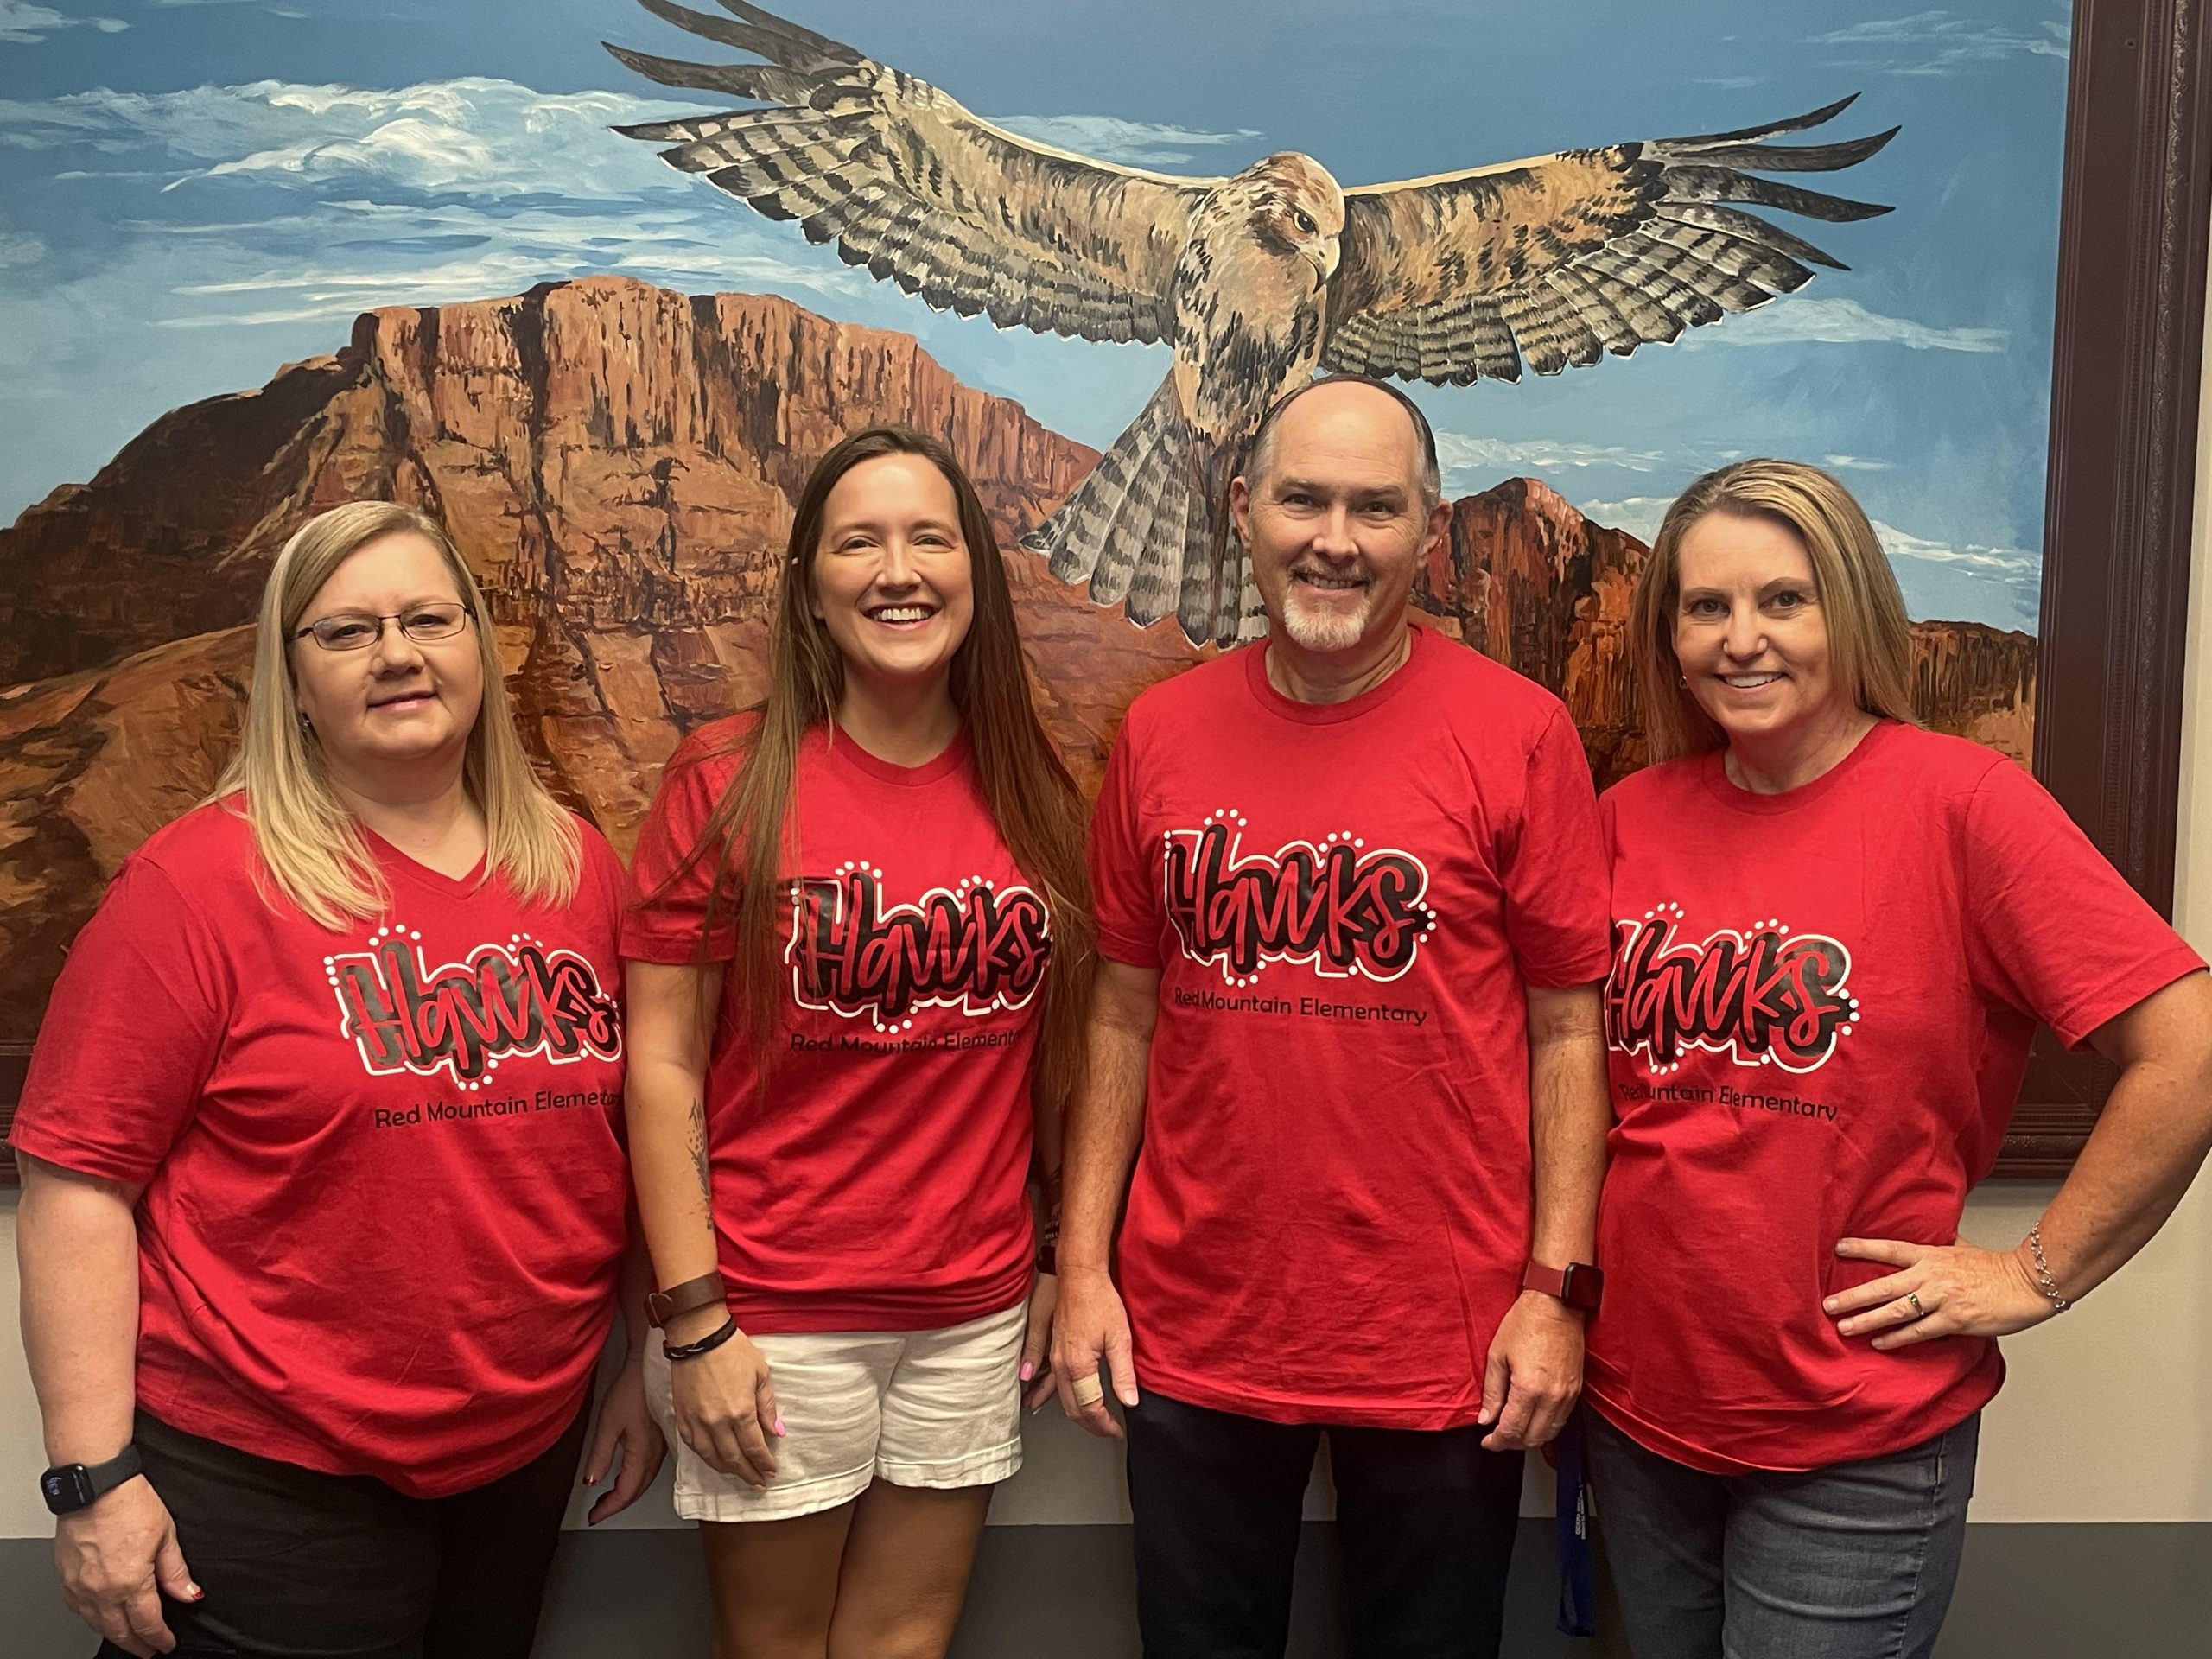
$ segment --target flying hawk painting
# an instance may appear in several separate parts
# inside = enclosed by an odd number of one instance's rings
[[[760,60],[709,65],[607,47],[626,66],[661,84],[726,94],[759,106],[617,128],[772,219],[798,220],[805,236],[939,309],[1092,340],[1166,342],[1173,365],[1150,402],[1063,505],[1025,541],[1058,575],[1143,626],[1173,613],[1193,644],[1255,637],[1266,625],[1240,548],[1215,531],[1242,447],[1270,404],[1319,370],[1459,385],[1581,367],[1769,302],[1840,262],[1745,207],[1845,222],[1889,210],[1759,175],[1842,170],[1873,156],[1897,130],[1808,146],[1769,141],[1827,124],[1853,101],[1737,132],[1617,143],[1402,181],[1344,188],[1312,156],[1279,152],[1228,178],[1181,177],[1097,161],[1023,137],[982,120],[938,88],[741,0],[718,0],[727,16],[639,0],[657,17]]]

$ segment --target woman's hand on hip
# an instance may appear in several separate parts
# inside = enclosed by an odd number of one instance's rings
[[[81,1510],[58,1519],[54,1550],[65,1602],[91,1629],[118,1647],[143,1659],[175,1649],[176,1643],[162,1614],[161,1598],[196,1603],[203,1593],[191,1578],[169,1513],[147,1479],[134,1477]]]
[[[1056,1380],[1052,1361],[1052,1344],[1058,1300],[1058,1279],[1053,1274],[1039,1274],[1028,1301],[1027,1327],[1018,1378],[1024,1389],[1024,1403],[1032,1409],[1039,1409],[1056,1394]]]
[[[784,1434],[769,1366],[755,1344],[741,1332],[701,1357],[671,1363],[671,1397],[679,1434],[694,1452],[715,1469],[762,1490],[777,1471],[771,1439]]]
[[[1839,1257],[1883,1263],[1899,1271],[1827,1298],[1821,1306],[1847,1338],[1871,1335],[1874,1349],[1886,1351],[1952,1335],[1993,1337],[2010,1334],[2043,1322],[2056,1311],[2037,1288],[2031,1269],[2017,1254],[1988,1251],[1962,1242],[1938,1247],[1899,1241],[1845,1238],[1835,1246]]]

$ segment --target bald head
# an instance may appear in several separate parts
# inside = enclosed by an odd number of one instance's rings
[[[1272,474],[1287,446],[1296,450],[1315,442],[1329,448],[1349,442],[1365,452],[1402,453],[1408,486],[1427,512],[1441,499],[1440,474],[1432,430],[1420,408],[1394,385],[1363,376],[1343,374],[1325,377],[1294,389],[1271,406],[1249,446],[1243,473],[1255,491]]]

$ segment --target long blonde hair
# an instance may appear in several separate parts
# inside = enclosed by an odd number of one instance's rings
[[[354,817],[331,786],[319,743],[297,716],[290,655],[308,607],[341,563],[371,543],[395,534],[420,535],[437,550],[470,613],[483,682],[481,702],[465,751],[463,785],[486,821],[486,880],[498,878],[523,902],[561,906],[575,897],[582,856],[575,822],[537,779],[515,730],[489,609],[483,592],[443,528],[426,514],[397,504],[362,500],[333,508],[309,520],[290,537],[273,563],[259,607],[253,678],[241,741],[209,800],[239,796],[266,874],[285,897],[320,925],[334,928],[385,912],[390,893]]]
[[[1650,757],[1654,761],[1726,747],[1726,735],[1684,684],[1673,640],[1679,594],[1681,544],[1694,524],[1713,512],[1769,519],[1792,531],[1808,551],[1827,632],[1830,664],[1839,694],[1868,714],[1912,723],[1910,626],[1897,578],[1863,510],[1847,489],[1829,474],[1804,463],[1764,458],[1738,461],[1696,479],[1669,507],[1635,588],[1630,612],[1630,651],[1643,700]]]

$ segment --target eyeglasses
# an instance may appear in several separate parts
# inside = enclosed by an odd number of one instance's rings
[[[360,613],[342,613],[321,618],[294,632],[293,639],[312,636],[321,648],[336,652],[365,649],[381,639],[385,621],[396,622],[405,639],[416,643],[430,643],[451,638],[461,632],[472,615],[467,607],[458,602],[436,602],[410,607],[401,613],[382,615]]]

